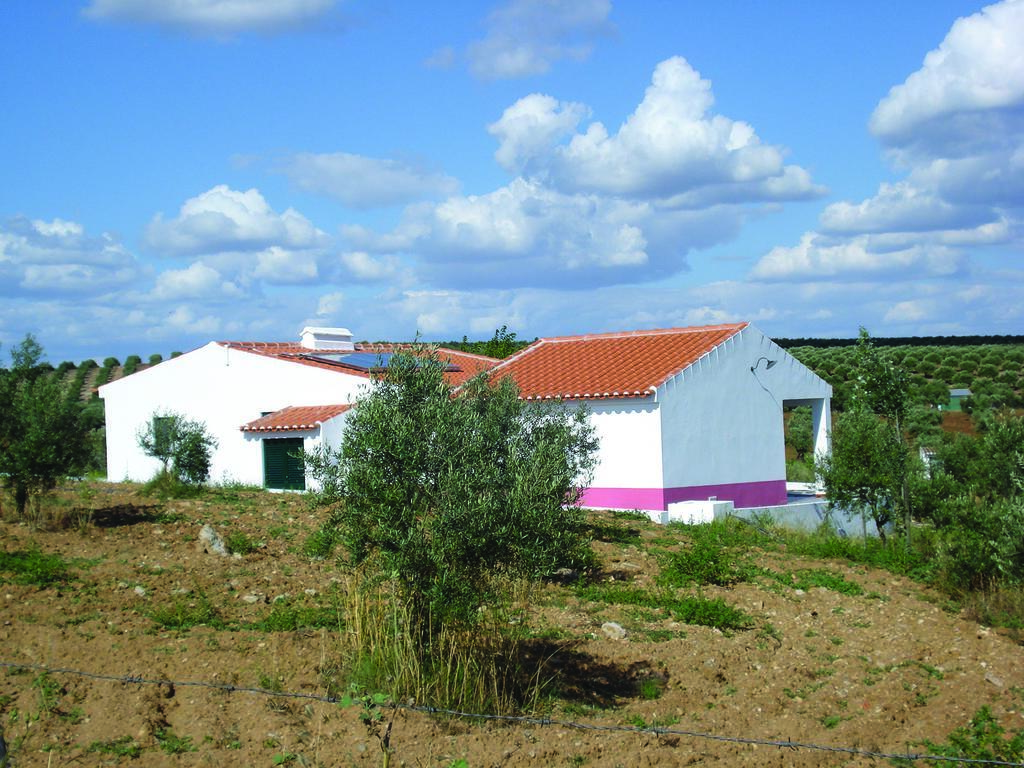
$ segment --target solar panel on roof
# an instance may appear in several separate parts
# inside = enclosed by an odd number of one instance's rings
[[[306,358],[361,371],[369,372],[382,370],[388,366],[395,353],[387,352],[375,353],[363,352],[327,353],[319,352],[315,354],[305,355]],[[461,370],[458,366],[449,363],[444,368],[444,372],[457,372]]]

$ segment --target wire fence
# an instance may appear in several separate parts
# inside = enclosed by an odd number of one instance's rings
[[[922,753],[881,752],[853,747],[827,745],[798,741],[765,739],[717,734],[692,730],[657,726],[600,725],[540,716],[487,714],[467,712],[411,703],[390,702],[387,707],[397,710],[450,717],[471,721],[498,721],[536,726],[552,726],[591,732],[612,732],[648,735],[660,737],[674,736],[732,744],[773,747],[795,751],[801,750],[907,762],[931,761],[941,763],[992,766],[1014,766],[1024,768],[1024,763],[993,759],[944,756]],[[182,681],[133,675],[114,675],[29,663],[0,660],[0,668],[37,671],[49,674],[60,674],[125,684],[204,688],[230,693],[260,695],[269,697],[320,702],[330,704],[342,704],[346,697],[297,692],[282,691],[205,681]]]

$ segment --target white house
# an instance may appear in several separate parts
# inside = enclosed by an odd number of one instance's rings
[[[212,456],[211,478],[215,481],[233,481],[275,488],[305,489],[306,476],[296,456],[298,447],[307,450],[338,443],[350,405],[369,383],[371,371],[384,364],[399,346],[354,344],[349,330],[337,328],[305,328],[299,342],[214,342],[135,374],[100,387],[99,394],[105,401],[108,480],[150,480],[159,468],[159,462],[140,451],[137,435],[155,417],[174,412],[202,422],[219,443]],[[438,354],[449,363],[445,378],[456,385],[497,362],[490,358],[444,349]]]
[[[818,453],[828,452],[830,386],[750,324],[722,325],[541,339],[504,362],[445,349],[438,351],[450,366],[445,377],[456,386],[482,370],[516,379],[524,398],[586,402],[601,442],[595,479],[583,498],[587,506],[658,511],[675,502],[715,498],[744,508],[786,503],[783,406],[811,405]],[[304,329],[301,343],[216,342],[100,388],[106,406],[108,478],[143,481],[152,477],[159,465],[138,448],[137,433],[160,412],[177,412],[205,422],[218,441],[211,474],[215,481],[232,480],[275,488],[303,488],[307,482],[295,449],[338,444],[350,406],[367,385],[372,371],[385,363],[397,347],[353,344],[346,329]]]
[[[715,499],[732,501],[735,507],[761,507],[787,503],[783,406],[811,405],[817,454],[829,451],[831,386],[751,325],[739,324],[600,334],[542,339],[492,369],[494,377],[511,376],[518,383],[523,397],[531,399],[561,399],[567,403],[586,402],[600,440],[600,456],[592,486],[584,494],[583,504],[592,507],[665,511],[674,502]]]

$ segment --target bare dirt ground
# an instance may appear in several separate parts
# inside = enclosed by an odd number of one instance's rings
[[[43,587],[17,583],[13,574],[0,571],[0,663],[0,720],[13,766],[115,765],[165,766],[383,766],[379,745],[360,720],[358,708],[323,702],[325,670],[337,668],[338,630],[262,631],[251,626],[269,614],[277,601],[309,609],[334,605],[335,566],[303,557],[299,546],[319,522],[300,496],[234,490],[194,500],[160,502],[141,496],[134,486],[97,484],[67,495],[64,503],[90,511],[92,521],[73,530],[31,532],[24,524],[0,521],[0,545],[7,554],[39,549],[72,563],[70,580]],[[805,589],[770,580],[702,590],[705,597],[720,597],[754,617],[754,629],[729,633],[676,623],[659,612],[580,602],[568,586],[549,584],[533,607],[529,624],[561,646],[552,661],[562,693],[543,714],[559,723],[503,722],[444,718],[398,709],[391,731],[392,766],[787,766],[880,765],[886,761],[843,751],[922,752],[921,740],[943,741],[985,704],[1009,732],[1024,727],[1024,654],[1015,639],[965,620],[944,608],[944,599],[901,577],[831,561],[809,561],[770,551],[757,558],[760,565],[788,575],[808,569],[830,572],[862,587],[858,595],[820,587]],[[635,532],[624,541],[595,543],[604,567],[598,578],[648,585],[659,570],[657,551],[673,547],[686,536],[684,529],[615,520]],[[168,630],[152,618],[157,610],[192,605],[210,606],[233,628]],[[243,534],[259,547],[238,559],[198,550],[199,528],[208,522],[223,535]],[[281,690],[311,698],[276,697],[191,683]],[[797,741],[841,750],[787,749],[752,741]],[[628,631],[625,639],[609,639],[600,629],[605,621],[616,621]],[[677,733],[637,733],[623,729],[656,725]],[[42,671],[33,665],[82,671],[99,677]],[[659,681],[660,695],[640,690],[643,679]],[[173,685],[122,681],[124,677],[176,681]]]

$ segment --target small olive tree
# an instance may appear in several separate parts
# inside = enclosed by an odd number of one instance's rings
[[[349,417],[340,449],[307,455],[307,465],[321,486],[314,503],[331,511],[321,535],[342,542],[351,564],[369,564],[375,572],[395,576],[423,636],[444,627],[472,625],[480,616],[480,608],[499,601],[510,578],[536,579],[563,566],[581,565],[591,553],[578,501],[593,471],[597,442],[584,410],[521,401],[511,379],[492,382],[483,374],[456,390],[444,379],[445,364],[434,353],[396,355]]]
[[[847,511],[860,510],[869,514],[875,524],[880,537],[885,541],[885,527],[894,520],[894,514],[900,507],[900,497],[903,479],[906,475],[909,456],[904,443],[890,425],[866,408],[857,408],[839,415],[834,428],[831,454],[819,458],[816,468],[826,488],[826,494],[831,505]]]
[[[52,490],[59,479],[81,473],[89,458],[89,432],[75,388],[64,383],[62,377],[52,375],[42,366],[43,349],[30,334],[22,342],[11,350],[11,368],[0,371],[0,481],[13,491],[18,517],[24,519],[30,500]]]
[[[161,475],[168,476],[188,485],[200,485],[208,479],[211,465],[211,454],[217,445],[216,439],[208,433],[203,422],[192,420],[180,414],[172,413],[156,413],[137,434],[138,444],[145,454],[161,461],[162,465]]]
[[[904,433],[909,401],[909,382],[903,369],[895,365],[874,346],[867,330],[861,327],[854,355],[855,364],[853,384],[844,418],[838,420],[833,436],[832,455],[821,462],[820,472],[828,497],[834,504],[866,507],[875,521],[880,535],[884,539],[884,526],[893,521],[902,526],[910,547],[911,513],[909,490],[909,476],[912,466]]]

